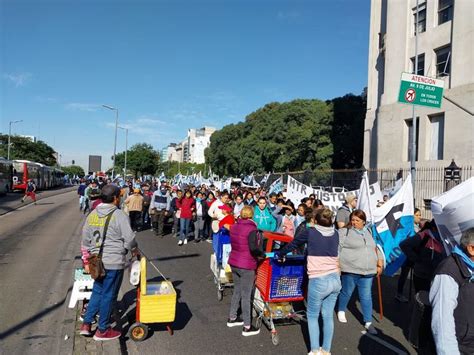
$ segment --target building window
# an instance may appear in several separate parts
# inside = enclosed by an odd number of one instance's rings
[[[413,10],[414,22],[414,35],[418,34],[416,33],[421,33],[426,31],[426,3],[422,3],[424,4],[418,5],[418,22],[417,19],[417,11],[416,6]]]
[[[438,3],[438,25],[440,25],[453,19],[453,6],[454,0],[439,0]]]
[[[409,119],[405,121],[408,129],[408,142],[407,157],[407,161],[411,161],[412,144],[413,140],[413,120]],[[418,161],[419,141],[419,117],[416,117],[416,136],[415,145],[416,149],[415,156],[415,160]]]
[[[418,69],[416,73],[415,72],[416,63],[415,62],[415,57],[412,57],[411,60],[412,64],[412,68],[411,73],[419,75],[424,76],[425,60],[425,54],[421,54],[419,55],[418,56]]]
[[[451,45],[438,49],[435,50],[436,58],[436,73],[437,77],[441,77],[446,76],[450,74],[450,65],[451,49]]]
[[[443,160],[444,140],[444,113],[435,115],[429,117],[430,120],[431,132],[430,151],[429,160]]]

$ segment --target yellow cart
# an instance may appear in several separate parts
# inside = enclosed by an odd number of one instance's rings
[[[155,265],[151,264],[163,278],[163,281],[157,282],[147,282],[146,264],[147,262],[146,257],[142,256],[140,260],[140,283],[137,289],[136,322],[132,324],[129,330],[129,335],[132,340],[137,341],[142,341],[147,338],[148,332],[148,326],[145,324],[158,323],[165,323],[169,333],[173,336],[172,324],[175,320],[177,296],[174,288],[171,282],[166,279],[156,267]]]

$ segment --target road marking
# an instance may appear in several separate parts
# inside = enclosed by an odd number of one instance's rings
[[[402,355],[407,355],[408,353],[403,350],[400,349],[387,342],[380,338],[371,334],[367,333],[367,331],[361,331],[361,333],[367,336],[371,339],[377,342],[383,346],[389,349],[397,354]]]

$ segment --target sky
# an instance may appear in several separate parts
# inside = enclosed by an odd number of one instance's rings
[[[146,141],[156,149],[184,140],[188,129],[209,126],[218,128],[244,120],[247,115],[270,102],[284,102],[296,99],[329,99],[349,93],[360,94],[367,83],[367,67],[370,7],[369,0],[126,0],[0,0],[0,132],[8,133],[9,121],[24,120],[12,125],[12,133],[35,136],[52,146],[61,156],[61,164],[68,165],[74,160],[87,171],[88,155],[103,155],[103,168],[110,167],[114,144],[115,112],[102,108],[103,103],[119,109],[119,126],[129,129],[128,146]],[[125,151],[125,131],[118,129],[117,152]]]

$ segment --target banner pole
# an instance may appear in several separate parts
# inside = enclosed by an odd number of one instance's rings
[[[379,304],[379,309],[380,319],[382,322],[383,318],[383,308],[382,295],[381,280],[380,275],[377,275],[378,292]]]

